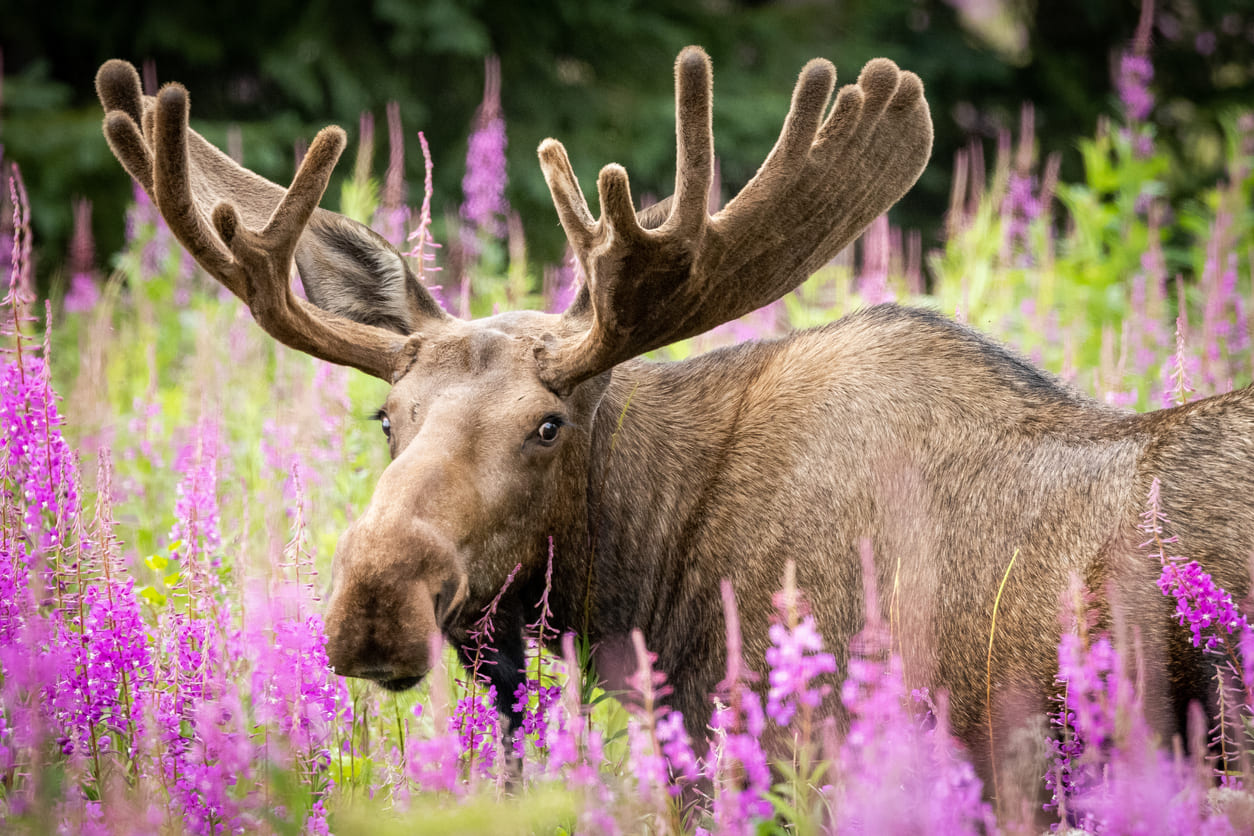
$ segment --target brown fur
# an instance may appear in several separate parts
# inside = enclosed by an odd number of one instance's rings
[[[715,217],[705,214],[712,162],[709,59],[690,48],[676,62],[679,169],[675,197],[636,215],[623,169],[609,165],[598,182],[603,216],[594,221],[559,143],[546,140],[539,153],[561,220],[590,280],[564,315],[518,312],[467,323],[444,315],[387,243],[350,220],[314,208],[344,137],[324,130],[288,192],[237,166],[187,127],[187,93],[175,85],[146,100],[130,65],[110,61],[97,76],[110,144],[200,262],[249,305],[261,326],[288,345],[387,378],[392,461],[364,512],[339,541],[327,611],[328,654],[337,671],[404,689],[430,668],[427,639],[438,630],[460,646],[484,607],[519,567],[500,604],[491,677],[506,696],[521,678],[522,632],[541,595],[550,537],[554,543],[553,627],[587,633],[602,673],[620,678],[630,671],[629,635],[638,628],[666,671],[692,734],[702,736],[726,661],[719,581],[729,578],[738,597],[747,661],[762,670],[774,591],[789,560],[839,663],[865,620],[860,543],[870,541],[884,618],[892,627],[909,683],[948,691],[953,729],[987,768],[987,728],[1016,726],[1045,708],[1053,690],[1061,599],[1075,576],[1100,595],[1097,611],[1106,626],[1121,620],[1141,650],[1149,717],[1164,736],[1180,729],[1188,700],[1206,697],[1207,673],[1154,584],[1158,563],[1140,547],[1136,524],[1153,477],[1162,480],[1164,505],[1184,554],[1199,559],[1238,599],[1246,596],[1254,526],[1247,502],[1254,484],[1254,396],[1249,389],[1145,416],[1117,412],[1080,395],[975,333],[931,313],[884,305],[824,327],[663,365],[630,358],[768,303],[799,283],[909,187],[925,161],[932,132],[918,79],[881,59],[871,63],[825,115],[835,76],[827,62],[811,62],[802,72],[781,139],[753,182]],[[989,706],[984,668],[995,597],[1012,557],[1016,560],[999,603]],[[313,305],[289,293],[286,269],[294,256]]]

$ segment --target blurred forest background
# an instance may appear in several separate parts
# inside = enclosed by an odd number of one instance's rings
[[[565,142],[586,191],[593,195],[596,170],[611,160],[627,166],[636,195],[670,193],[674,166],[672,61],[686,43],[703,44],[715,66],[715,136],[724,199],[746,183],[775,140],[798,69],[814,55],[830,58],[847,84],[870,57],[885,55],[923,77],[937,130],[932,166],[894,213],[894,223],[923,232],[925,248],[936,240],[944,217],[955,151],[982,142],[989,158],[999,132],[1017,129],[1023,104],[1034,105],[1038,158],[1059,151],[1064,179],[1081,176],[1076,137],[1091,135],[1102,114],[1116,113],[1114,51],[1133,40],[1142,11],[1140,0],[537,0],[371,0],[358,4],[321,0],[223,0],[174,4],[144,0],[49,0],[0,11],[0,140],[5,160],[19,163],[30,191],[40,286],[56,282],[66,258],[75,199],[90,199],[98,253],[111,254],[121,246],[132,185],[103,142],[92,80],[99,65],[110,57],[128,58],[158,82],[181,81],[191,92],[193,125],[214,142],[242,153],[244,165],[285,184],[293,172],[294,149],[325,123],[339,123],[356,139],[363,111],[373,114],[379,129],[376,177],[386,161],[385,105],[397,101],[406,140],[407,203],[420,203],[424,166],[416,134],[425,131],[435,160],[435,216],[454,211],[460,200],[468,138],[484,93],[485,59],[500,57],[502,109],[508,133],[509,201],[525,225],[531,261],[553,263],[561,256],[563,240],[534,155],[540,139],[551,135]],[[1150,40],[1160,146],[1182,151],[1166,182],[1173,200],[1186,200],[1218,177],[1223,145],[1218,123],[1234,106],[1254,103],[1254,1],[1157,0]],[[343,161],[338,176],[352,174],[350,161]]]

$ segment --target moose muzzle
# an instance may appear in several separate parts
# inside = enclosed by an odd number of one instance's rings
[[[390,690],[399,691],[415,686],[432,667],[431,640],[467,598],[468,582],[453,545],[427,524],[410,518],[403,526],[383,526],[377,516],[368,513],[348,528],[340,541],[333,564],[331,593],[326,614],[327,649],[330,666],[340,675],[370,679]]]

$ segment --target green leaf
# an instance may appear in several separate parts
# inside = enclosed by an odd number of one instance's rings
[[[162,593],[150,586],[144,586],[137,589],[138,596],[155,607],[163,607],[167,599],[166,595]]]

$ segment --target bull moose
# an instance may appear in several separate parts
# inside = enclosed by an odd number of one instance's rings
[[[599,219],[592,216],[562,145],[548,138],[537,152],[559,219],[587,280],[561,315],[519,310],[468,322],[446,313],[380,235],[318,204],[347,139],[337,126],[319,132],[286,190],[239,166],[188,127],[189,94],[175,83],[145,97],[131,64],[110,60],[96,77],[110,147],[200,265],[246,303],[258,324],[286,346],[381,377],[393,387],[378,414],[392,456],[367,507],[338,542],[326,612],[327,652],[336,672],[400,690],[417,684],[432,665],[429,638],[440,631],[458,645],[513,569],[522,566],[497,609],[495,664],[486,668],[500,695],[514,693],[523,659],[522,631],[540,599],[551,540],[555,545],[550,601],[555,627],[582,632],[605,659],[637,628],[667,674],[691,734],[703,736],[726,661],[720,583],[729,580],[739,601],[746,659],[762,664],[781,570],[789,560],[839,664],[864,620],[861,542],[870,541],[878,584],[896,589],[901,650],[912,683],[949,691],[952,729],[977,754],[990,745],[986,729],[1047,705],[1057,668],[1060,600],[1075,576],[1101,596],[1100,616],[1113,624],[1111,600],[1138,636],[1148,717],[1164,736],[1179,729],[1189,701],[1207,697],[1208,670],[1154,583],[1159,564],[1142,550],[1136,524],[1153,478],[1161,480],[1164,510],[1185,550],[1239,598],[1249,588],[1247,560],[1254,551],[1254,395],[1247,389],[1148,414],[1125,413],[1086,398],[986,338],[933,312],[891,305],[868,308],[822,327],[721,349],[680,362],[647,362],[639,355],[712,328],[782,297],[851,242],[915,183],[931,152],[932,124],[919,77],[877,58],[833,98],[835,68],[819,58],[802,69],[779,140],[753,179],[718,213],[707,212],[713,168],[711,61],[691,46],[676,61],[677,174],[673,196],[637,213],[623,167],[608,164],[598,175]],[[985,682],[991,616],[1002,577],[991,682]],[[289,279],[293,258],[308,298],[293,293]]]

